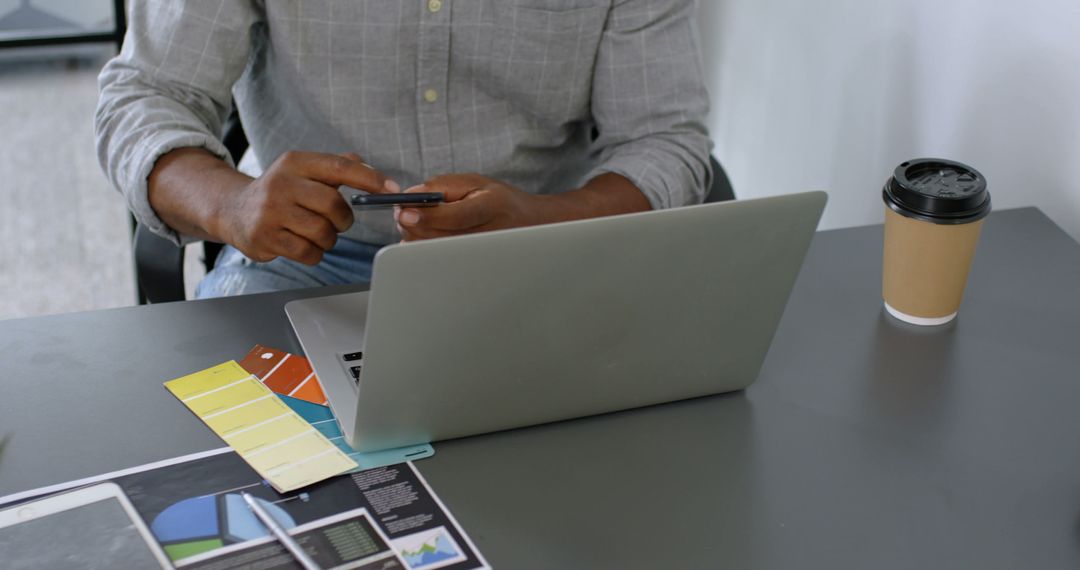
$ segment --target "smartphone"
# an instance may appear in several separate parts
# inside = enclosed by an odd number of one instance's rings
[[[443,202],[445,197],[442,192],[418,192],[416,193],[376,194],[357,194],[352,196],[351,203],[353,207],[366,209],[375,208],[384,208],[396,206],[419,207],[431,207]]]

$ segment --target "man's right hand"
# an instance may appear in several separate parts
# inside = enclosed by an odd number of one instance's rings
[[[151,205],[162,220],[179,232],[231,244],[254,261],[266,262],[280,256],[310,265],[316,265],[337,241],[337,234],[349,228],[354,220],[351,208],[337,190],[338,186],[344,185],[375,193],[398,192],[399,186],[365,163],[355,154],[336,155],[306,152],[288,152],[282,155],[256,180],[245,176],[202,149],[178,149],[161,157],[150,176],[149,187]]]
[[[223,205],[221,215],[225,223],[221,230],[228,242],[255,261],[265,262],[280,256],[310,265],[317,264],[336,242],[338,233],[346,231],[354,221],[352,209],[336,189],[342,185],[377,193],[399,191],[397,185],[365,163],[356,154],[336,155],[302,152],[287,152],[277,159],[263,175],[248,184]]]

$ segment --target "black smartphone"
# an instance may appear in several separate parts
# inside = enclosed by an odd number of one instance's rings
[[[440,192],[419,192],[415,193],[377,194],[356,194],[351,197],[351,203],[354,208],[384,208],[396,206],[417,207],[429,207],[434,206],[444,201],[444,194]]]

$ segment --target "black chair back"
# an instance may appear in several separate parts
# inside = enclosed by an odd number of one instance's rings
[[[730,181],[725,171],[718,161],[714,157],[710,155],[710,164],[712,169],[713,175],[709,191],[705,198],[704,203],[712,203],[731,200],[735,200],[735,195]]]

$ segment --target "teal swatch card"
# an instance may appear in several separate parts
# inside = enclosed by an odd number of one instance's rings
[[[402,463],[408,461],[426,458],[434,455],[434,448],[429,444],[424,444],[373,452],[363,453],[357,452],[350,447],[344,437],[338,422],[330,407],[316,404],[289,396],[277,394],[285,403],[358,464],[360,470],[368,469]]]

